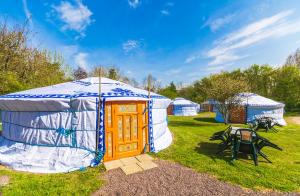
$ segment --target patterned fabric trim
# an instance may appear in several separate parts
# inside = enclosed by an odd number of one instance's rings
[[[87,92],[85,93],[81,93],[73,95],[63,94],[42,94],[44,95],[36,94],[37,95],[31,94],[20,94],[6,95],[0,96],[0,99],[19,98],[28,99],[35,99],[35,98],[39,99],[48,98],[67,99],[73,98],[90,97],[97,97],[99,96],[98,93],[91,93]],[[112,97],[137,97],[148,98],[148,96],[143,94],[132,93],[124,92],[110,92],[106,93],[101,93],[101,97],[107,97],[105,98]],[[166,98],[164,96],[156,95],[151,95],[151,98],[164,99]]]
[[[100,129],[97,131],[99,131],[98,146],[98,151],[102,152],[104,155],[105,151],[105,122],[104,124],[105,120],[104,110],[105,104],[105,99],[102,99],[100,105],[101,103],[100,114],[100,122],[97,123],[100,123]]]
[[[153,129],[153,121],[152,112],[153,104],[153,100],[149,100],[148,102],[149,106],[148,114],[149,134],[149,140],[150,148],[150,152],[154,152],[155,150],[154,144]]]

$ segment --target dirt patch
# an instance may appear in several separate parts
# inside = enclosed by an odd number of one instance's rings
[[[9,176],[0,176],[0,187],[8,185],[10,180]]]
[[[288,119],[293,123],[300,125],[300,117],[289,117]]]
[[[120,169],[112,170],[105,173],[104,177],[107,181],[106,185],[92,195],[169,195],[265,195],[279,195],[279,193],[273,192],[255,192],[251,190],[241,188],[241,187],[220,181],[210,175],[203,173],[198,173],[193,170],[172,162],[160,160],[155,160],[159,167],[150,170],[126,176]]]

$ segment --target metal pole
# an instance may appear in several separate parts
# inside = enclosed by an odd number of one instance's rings
[[[151,80],[150,75],[149,73],[148,78],[148,98],[150,99],[151,96],[149,95],[151,94],[150,91],[151,82],[150,78]]]

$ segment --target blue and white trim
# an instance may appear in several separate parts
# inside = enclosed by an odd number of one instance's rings
[[[99,134],[98,143],[98,151],[102,152],[104,155],[105,151],[105,110],[104,112],[105,106],[105,99],[102,99],[100,105],[101,103],[100,112],[100,122],[97,123],[100,123],[100,129],[98,130]]]
[[[149,100],[148,103],[149,104],[148,107],[149,107],[148,114],[148,124],[149,134],[149,138],[148,138],[149,140],[150,152],[154,152],[155,150],[154,144],[153,129],[153,119],[152,114],[153,104],[153,100]]]

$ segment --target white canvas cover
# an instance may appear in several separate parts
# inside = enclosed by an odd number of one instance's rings
[[[183,98],[177,98],[170,104],[173,105],[173,115],[178,116],[196,116],[200,109],[200,105],[191,101],[187,100]]]
[[[103,134],[104,130],[103,115],[105,111],[100,111],[101,122],[97,122],[98,116],[98,94],[99,82],[98,78],[88,78],[82,80],[69,82],[41,88],[34,89],[6,95],[0,97],[0,107],[3,127],[2,136],[0,136],[0,163],[17,170],[42,173],[50,173],[67,172],[89,166],[95,163],[96,144],[96,133],[99,132],[99,144],[98,148],[100,153],[104,153],[104,143]],[[151,92],[150,101],[148,98],[148,92],[144,90],[138,89],[124,83],[104,78],[101,79],[101,98],[102,110],[105,101],[136,100],[143,100],[148,101],[150,106],[149,115],[149,139],[151,151],[157,152],[169,146],[172,141],[172,137],[167,125],[167,114],[166,109],[171,100]],[[100,123],[101,130],[97,130],[97,123]]]
[[[240,93],[239,96],[241,101],[240,104],[241,105],[246,107],[247,115],[247,122],[250,122],[260,117],[271,117],[275,119],[276,119],[277,123],[283,126],[287,124],[286,123],[283,117],[284,111],[284,104],[256,94],[252,93]],[[217,110],[216,115],[216,121],[220,122],[224,122],[224,120],[221,113]]]

